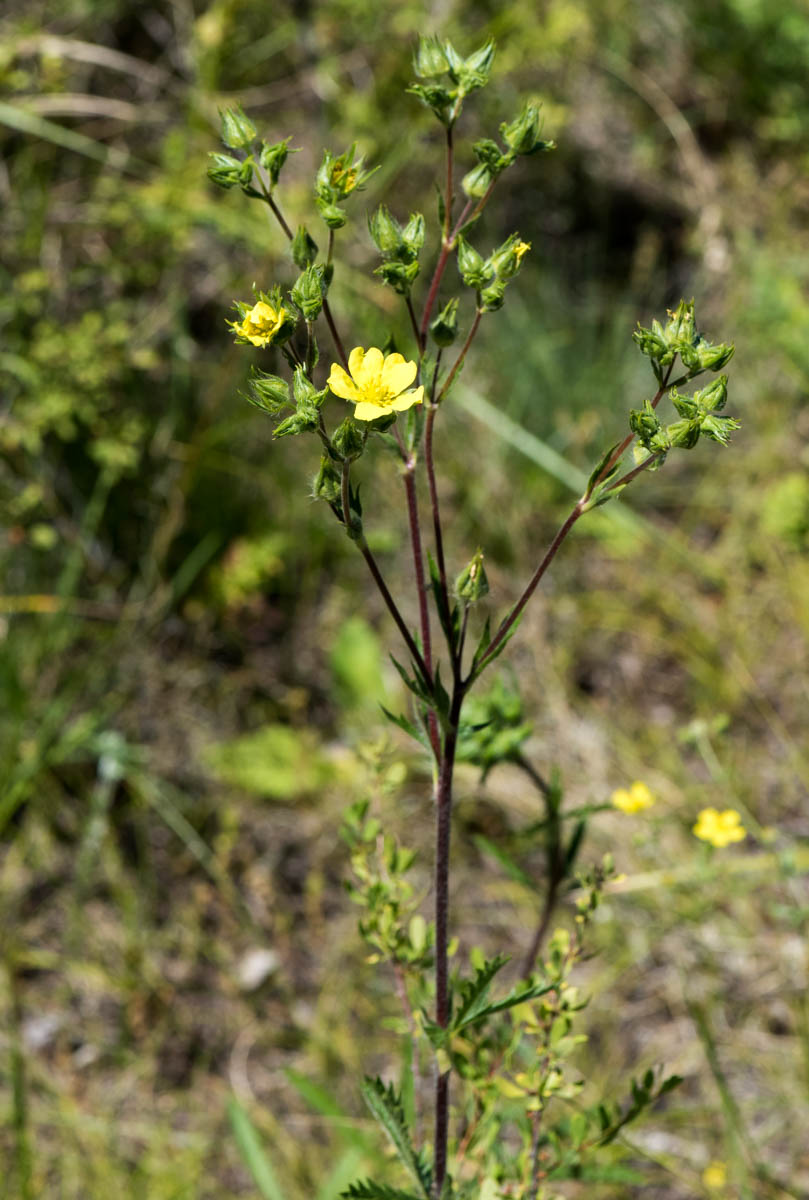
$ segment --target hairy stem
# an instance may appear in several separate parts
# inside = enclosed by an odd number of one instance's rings
[[[449,981],[448,956],[450,834],[451,827],[452,788],[459,719],[465,690],[456,678],[447,724],[436,789],[435,916],[436,1023],[445,1029],[449,1022]],[[440,1196],[447,1167],[449,1100],[449,1071],[437,1074],[436,1083],[434,1158],[434,1191],[436,1197]]]
[[[436,559],[439,575],[442,600],[447,616],[450,609],[449,594],[444,555],[443,538],[433,454],[433,433],[437,406],[431,403],[428,407],[425,426],[425,463],[431,503]],[[448,648],[453,661],[456,655],[456,648],[450,644]]]

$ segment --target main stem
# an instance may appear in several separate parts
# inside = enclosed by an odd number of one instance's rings
[[[456,678],[439,767],[436,791],[435,917],[436,1023],[445,1029],[449,1022],[449,982],[448,959],[449,924],[449,876],[452,788],[459,719],[464,693],[463,687]],[[449,1124],[449,1093],[450,1071],[437,1072],[436,1082],[433,1190],[436,1198],[440,1196],[446,1174]]]

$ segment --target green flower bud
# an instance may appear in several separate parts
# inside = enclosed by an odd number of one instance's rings
[[[520,268],[523,257],[531,249],[530,244],[522,241],[518,234],[513,234],[488,258],[488,263],[492,268],[497,279],[504,281],[513,277]]]
[[[542,141],[539,136],[541,129],[541,116],[539,106],[528,101],[512,123],[503,123],[500,127],[501,136],[514,155],[527,155],[543,150],[553,149],[555,144],[551,141]]]
[[[297,435],[304,432],[310,432],[316,429],[319,423],[319,413],[317,408],[311,405],[305,404],[299,406],[295,412],[280,423],[273,432],[273,438]]]
[[[407,224],[402,231],[402,238],[407,251],[413,258],[417,257],[424,244],[425,236],[425,226],[424,217],[419,213],[415,213],[410,216]]]
[[[495,52],[495,42],[490,39],[485,44],[455,67],[450,60],[450,76],[457,75],[463,95],[482,87],[488,83]],[[447,55],[449,59],[450,46],[447,42]]]
[[[437,85],[429,84],[425,85],[419,84],[412,84],[407,88],[407,92],[415,95],[426,105],[431,108],[440,121],[445,125],[449,123],[449,116],[453,100],[453,95],[447,88]]]
[[[293,378],[293,394],[298,410],[312,408],[316,413],[328,393],[328,387],[319,392],[307,377],[303,366],[297,366]]]
[[[684,419],[668,426],[666,432],[672,447],[687,449],[692,448],[698,443],[701,427],[699,419]]]
[[[220,110],[221,126],[222,124],[221,139],[225,145],[234,149],[243,149],[249,147],[257,136],[257,130],[253,123],[246,115],[240,104],[234,109],[228,109]]]
[[[479,163],[484,164],[489,170],[495,178],[503,169],[509,165],[509,161],[503,154],[497,143],[490,139],[484,138],[474,143],[473,151]]]
[[[659,361],[666,355],[669,349],[668,344],[663,334],[661,325],[655,321],[651,330],[640,326],[631,335],[643,354]]]
[[[678,350],[683,345],[688,346],[693,344],[695,337],[694,303],[682,300],[674,312],[669,311],[670,319],[665,328],[664,335],[669,345]]]
[[[281,142],[271,145],[266,142],[262,142],[259,160],[262,167],[267,170],[270,176],[271,186],[276,186],[282,169],[290,152],[289,145],[291,138],[286,138]]]
[[[675,389],[671,389],[670,394],[670,399],[673,405],[680,416],[685,419],[691,420],[699,418],[700,414],[700,406],[696,399],[688,396],[681,396]]]
[[[346,216],[345,211],[335,204],[334,204],[317,199],[317,206],[321,216],[329,228],[334,229],[338,229],[344,226],[346,222]]]
[[[454,590],[457,598],[464,601],[468,604],[474,604],[487,595],[489,591],[489,585],[484,566],[482,552],[479,548],[474,557],[457,577]]]
[[[731,359],[735,351],[735,344],[720,344],[712,345],[704,343],[698,347],[699,362],[702,369],[717,371],[722,369]]]
[[[727,445],[730,439],[731,432],[740,428],[740,423],[732,418],[710,414],[702,417],[701,432],[711,439],[723,445]]]
[[[208,176],[216,185],[225,189],[229,189],[240,184],[243,176],[243,163],[232,156],[220,153],[210,153],[208,157],[211,161],[207,171]]]
[[[466,196],[473,199],[483,198],[488,190],[495,177],[487,165],[482,163],[463,176],[461,186]]]
[[[254,370],[249,381],[250,393],[247,397],[250,403],[267,412],[274,414],[282,410],[289,402],[289,384],[281,378],[274,375]]]
[[[370,234],[377,248],[385,258],[397,258],[403,246],[403,232],[399,223],[383,204],[375,212],[369,216],[368,221]]]
[[[459,235],[457,241],[457,252],[458,268],[464,283],[471,287],[480,288],[492,278],[493,272],[490,266],[463,236]]]
[[[381,264],[374,273],[381,276],[384,282],[390,286],[399,294],[406,295],[410,292],[412,285],[419,272],[419,266],[418,262],[407,263],[398,261],[392,261]]]
[[[363,434],[359,426],[352,418],[348,417],[338,426],[333,435],[332,440],[334,447],[343,458],[351,460],[358,458],[362,453],[364,446]]]
[[[491,312],[499,310],[503,306],[506,284],[506,280],[497,279],[492,283],[481,291],[481,312]]]
[[[449,63],[441,41],[435,34],[434,35],[420,36],[414,60],[414,72],[421,78],[428,78],[438,76],[447,72],[449,68]]]
[[[643,410],[631,410],[629,416],[629,423],[631,431],[636,435],[639,441],[646,449],[651,450],[653,439],[658,435],[662,428],[660,421],[650,401],[646,400]]]
[[[325,455],[321,457],[319,470],[312,484],[312,498],[322,499],[330,503],[340,502],[341,496],[341,473],[329,457]]]
[[[700,406],[703,413],[709,413],[721,410],[725,405],[727,398],[727,387],[728,379],[727,375],[721,375],[701,390],[695,393],[694,399]]]
[[[323,280],[323,268],[311,264],[300,276],[293,287],[290,296],[293,302],[308,323],[315,320],[322,310],[325,291]]]
[[[291,243],[291,250],[294,264],[303,270],[314,262],[318,251],[318,247],[304,226],[300,225]]]
[[[430,325],[430,333],[437,345],[441,347],[448,347],[456,340],[458,329],[458,321],[457,317],[458,307],[458,299],[451,299]]]

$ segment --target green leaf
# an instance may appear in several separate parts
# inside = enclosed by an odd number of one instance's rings
[[[402,714],[397,715],[388,710],[384,705],[380,705],[382,711],[388,720],[399,727],[406,733],[417,741],[426,749],[430,750],[430,744],[429,739],[424,731],[420,729],[412,722]]]
[[[388,1134],[402,1162],[418,1184],[425,1199],[430,1200],[431,1194],[431,1171],[414,1149],[406,1123],[403,1106],[399,1097],[392,1086],[387,1087],[379,1077],[374,1078],[366,1077],[361,1086],[363,1096],[373,1115]]]
[[[477,969],[473,978],[461,984],[458,989],[458,1003],[449,1025],[456,1031],[477,1020],[481,1012],[486,1008],[489,989],[494,978],[509,960],[508,956],[498,955],[484,962],[483,966]]]
[[[351,1185],[345,1190],[339,1194],[347,1200],[420,1200],[412,1193],[369,1180],[365,1180]]]
[[[538,893],[540,888],[536,881],[531,878],[508,853],[483,835],[476,835],[473,840],[476,846],[496,859],[506,872],[510,878],[524,886],[534,893]]]
[[[264,1200],[284,1200],[284,1195],[274,1170],[262,1147],[259,1135],[243,1106],[232,1096],[227,1103],[228,1116],[242,1158]]]

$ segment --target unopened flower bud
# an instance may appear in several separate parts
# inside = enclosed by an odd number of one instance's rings
[[[259,158],[261,166],[269,172],[272,187],[277,184],[282,169],[290,152],[289,147],[290,137],[276,144],[271,145],[263,142]]]
[[[313,322],[322,310],[324,293],[323,278],[323,271],[321,267],[309,266],[303,272],[294,285],[290,294],[292,300],[307,322]]]
[[[460,234],[457,240],[457,251],[458,267],[464,283],[471,287],[480,288],[491,278],[493,273],[491,267],[485,262],[480,254]]]
[[[258,135],[255,125],[245,114],[241,104],[234,109],[228,109],[220,110],[220,115],[222,128],[221,137],[224,144],[230,148],[241,149],[248,148]]]
[[[431,336],[439,347],[447,347],[453,343],[457,337],[458,327],[457,313],[458,309],[458,299],[451,299],[430,325]]]
[[[341,474],[334,463],[326,454],[321,457],[319,470],[313,481],[312,490],[312,497],[330,502],[339,501],[341,496]]]
[[[300,225],[291,243],[292,256],[296,266],[303,270],[314,262],[317,255],[318,247],[304,226]]]
[[[363,435],[357,424],[352,418],[348,417],[340,424],[334,432],[332,440],[335,449],[343,458],[353,460],[361,455],[363,448]]]
[[[458,576],[455,583],[455,596],[469,604],[474,604],[488,594],[489,586],[483,562],[482,550],[478,550],[474,557]]]

